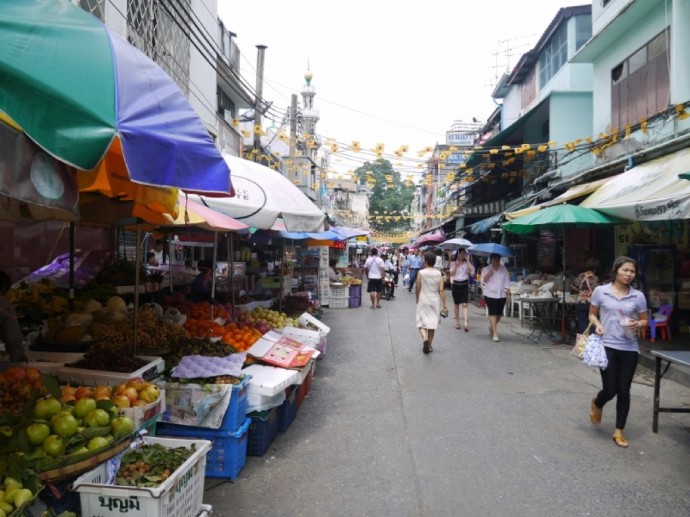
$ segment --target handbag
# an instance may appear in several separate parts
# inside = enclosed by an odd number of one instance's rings
[[[596,334],[590,334],[587,339],[587,343],[584,350],[583,363],[588,366],[598,367],[605,370],[608,365],[608,360],[602,337]]]
[[[443,318],[449,317],[448,316],[449,313],[447,308],[442,308],[440,311],[440,316]]]
[[[579,333],[576,335],[575,344],[570,353],[580,359],[583,359],[584,353],[588,338],[590,334],[590,329],[592,324],[591,321],[582,334]]]

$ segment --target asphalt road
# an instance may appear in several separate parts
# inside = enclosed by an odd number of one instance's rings
[[[278,436],[264,457],[251,457],[235,482],[207,479],[204,502],[213,506],[213,516],[560,516],[677,516],[690,514],[690,414],[661,414],[659,434],[652,433],[652,372],[640,367],[632,389],[632,406],[625,433],[631,444],[628,449],[617,448],[611,438],[614,427],[614,404],[605,407],[602,425],[596,429],[589,421],[589,403],[600,385],[599,374],[569,354],[570,347],[553,344],[544,336],[537,345],[522,336],[529,331],[519,326],[516,319],[505,318],[499,325],[501,342],[491,342],[482,310],[471,305],[471,332],[455,331],[451,315],[438,330],[433,353],[425,356],[414,322],[414,296],[399,288],[397,298],[372,311],[365,294],[360,309],[326,309],[322,320],[332,328],[325,357],[318,361],[311,389],[290,429]],[[666,406],[690,403],[690,387],[663,380],[662,395]]]

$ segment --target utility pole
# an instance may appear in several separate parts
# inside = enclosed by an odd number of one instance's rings
[[[255,112],[254,127],[254,138],[253,149],[255,152],[255,161],[257,161],[261,146],[261,136],[259,131],[256,131],[257,128],[261,128],[261,121],[263,105],[263,100],[262,96],[265,50],[268,47],[264,45],[256,45],[257,51],[256,86]]]

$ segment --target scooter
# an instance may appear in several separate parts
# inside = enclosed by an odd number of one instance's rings
[[[383,283],[382,298],[386,300],[390,300],[395,295],[393,294],[395,285],[394,278],[394,273],[391,271],[387,271],[384,276]]]

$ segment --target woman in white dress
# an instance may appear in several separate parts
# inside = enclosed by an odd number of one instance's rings
[[[416,311],[416,323],[423,341],[423,353],[427,354],[433,351],[432,344],[436,329],[439,323],[441,305],[447,312],[447,304],[442,273],[434,267],[436,256],[434,252],[429,251],[424,254],[424,268],[419,271],[415,281],[417,306]]]

